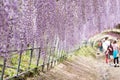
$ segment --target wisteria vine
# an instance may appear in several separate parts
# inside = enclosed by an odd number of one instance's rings
[[[92,0],[1,0],[0,3],[0,51],[12,50],[17,49],[21,49],[21,45],[23,45],[23,48],[27,48],[28,43],[31,47],[57,47],[64,50],[68,51],[69,50],[73,50],[78,47],[79,47],[82,41],[82,40],[86,40],[91,36],[104,30],[109,28],[113,28],[115,25],[119,23],[120,15],[119,16],[120,10],[119,5],[120,7],[120,0]]]

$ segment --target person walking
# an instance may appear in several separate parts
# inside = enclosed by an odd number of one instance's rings
[[[105,62],[108,62],[110,64],[111,61],[112,63],[113,59],[113,50],[112,41],[111,41],[109,46],[108,46],[107,50],[106,54],[107,52],[108,61]]]
[[[112,47],[113,45],[113,51],[114,63],[114,67],[119,67],[119,58],[118,60],[119,56],[119,48],[116,40],[114,41]]]
[[[109,42],[108,37],[105,37],[105,39],[102,44],[103,50],[104,55],[105,53],[105,60],[107,64],[108,62],[108,46],[110,46],[110,40]]]
[[[100,52],[103,52],[102,41],[100,41],[102,40],[98,41],[98,48]]]

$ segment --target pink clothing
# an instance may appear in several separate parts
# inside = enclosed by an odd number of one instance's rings
[[[112,44],[113,48],[113,50],[118,50],[118,46],[119,48],[118,44]]]

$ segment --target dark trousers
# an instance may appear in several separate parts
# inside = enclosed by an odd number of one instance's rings
[[[116,62],[117,60],[117,64],[119,64],[119,60],[117,56],[115,59],[114,57],[114,65]]]

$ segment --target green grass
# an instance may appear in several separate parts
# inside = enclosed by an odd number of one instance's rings
[[[82,56],[87,57],[91,57],[95,59],[96,57],[95,53],[96,54],[97,47],[95,46],[93,47],[89,45],[85,46],[84,46],[70,53],[72,54],[68,56],[67,59],[67,60],[71,62],[71,61],[75,59],[75,56]]]
[[[5,78],[11,77],[16,75],[18,66],[19,54],[15,53],[17,54],[11,56],[9,59],[8,61],[7,59],[7,65],[11,66],[17,68],[15,69],[7,68],[6,66],[4,77]],[[30,55],[31,51],[25,51],[27,52],[23,52],[22,54],[20,68],[20,72],[22,72],[28,70],[29,68]],[[56,52],[50,54],[53,54],[50,56],[50,60],[51,62],[53,56],[55,59],[59,58],[63,59],[60,57],[66,54],[65,51],[60,51],[59,55],[57,50]],[[36,68],[36,64],[38,56],[33,55],[33,56],[30,67],[30,68],[34,69],[32,68]],[[39,62],[39,65],[42,65],[43,64],[43,60],[42,55]],[[0,63],[3,64],[3,60],[0,60]],[[2,71],[2,65],[0,68],[0,71]],[[45,58],[49,58],[49,54],[48,53],[48,57]]]
[[[18,66],[19,54],[15,53],[17,54],[11,56],[7,61],[7,65],[11,66],[17,69],[8,68],[6,67],[5,71],[4,78],[11,77],[15,75],[16,75]],[[29,65],[30,57],[30,53],[32,52],[28,51],[26,53],[25,51],[22,55],[21,59],[20,70],[21,68],[20,73],[22,70],[22,72],[28,69]],[[31,62],[30,68],[35,68],[36,66],[36,62],[34,61],[37,61],[37,58],[33,57],[32,60],[32,64]],[[1,58],[0,60],[0,64],[3,64],[3,60]],[[0,68],[0,72],[2,69],[2,65]],[[40,61],[40,63],[41,63],[41,62]]]
[[[86,47],[84,46],[74,52],[75,55],[86,56],[86,57],[90,56],[95,57],[96,49],[95,47],[87,46]]]

